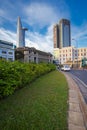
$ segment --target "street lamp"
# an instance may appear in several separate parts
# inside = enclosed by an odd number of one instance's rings
[[[78,67],[78,41],[77,40],[73,38],[72,41],[73,39],[76,43],[77,51],[77,69]]]

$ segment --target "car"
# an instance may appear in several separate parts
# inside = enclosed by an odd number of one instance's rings
[[[62,65],[64,66],[60,69],[63,71],[70,71],[71,69],[69,65]]]

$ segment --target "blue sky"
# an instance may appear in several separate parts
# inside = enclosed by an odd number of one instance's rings
[[[76,41],[72,40],[72,45],[76,46],[77,42],[78,43],[78,47],[87,47],[87,6],[87,1],[85,0],[80,1],[78,0],[14,0],[0,0],[0,39],[9,41],[14,43],[15,45],[16,43],[16,39],[17,39],[16,35],[17,25],[17,19],[19,15],[21,17],[22,25],[23,26],[28,28],[29,29],[27,33],[26,31],[26,46],[33,47],[34,47],[40,50],[48,52],[52,52],[53,50],[53,25],[57,23],[58,23],[61,18],[69,19],[71,23],[71,40],[72,38],[76,39]]]

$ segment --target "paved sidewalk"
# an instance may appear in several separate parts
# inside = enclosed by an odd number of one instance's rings
[[[72,78],[69,77],[71,76],[68,76],[65,72],[64,74],[66,77],[68,82],[69,88],[69,104],[68,119],[68,130],[86,130],[85,120],[84,119],[83,113],[81,107],[79,96],[80,91],[79,91],[78,87]]]

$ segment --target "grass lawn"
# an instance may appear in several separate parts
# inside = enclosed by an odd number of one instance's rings
[[[10,96],[7,98],[0,101],[0,130],[67,130],[67,116],[68,106],[67,102],[68,98],[68,85],[64,75],[57,71],[54,71],[50,73],[43,76],[39,78],[30,85],[23,88],[15,93],[14,95]]]

